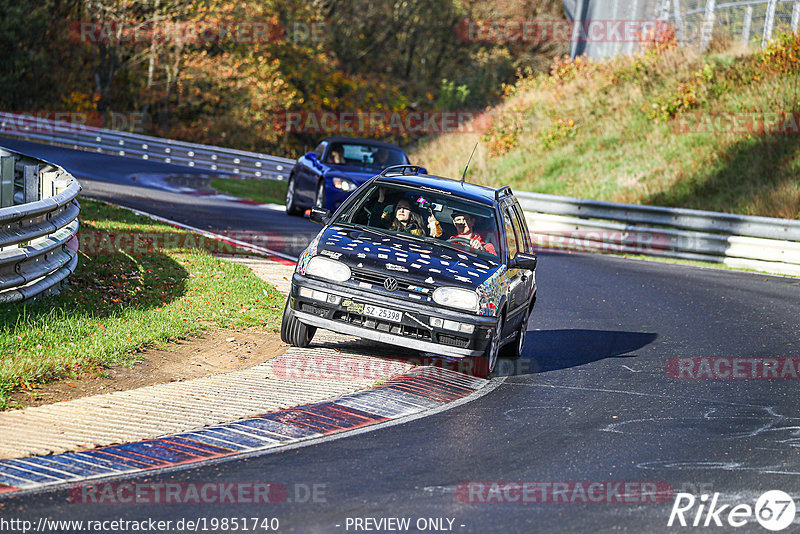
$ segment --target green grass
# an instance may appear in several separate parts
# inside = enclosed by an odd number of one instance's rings
[[[287,187],[287,182],[275,180],[263,179],[240,179],[218,178],[210,182],[211,187],[223,193],[256,201],[262,203],[271,203],[283,205],[285,202]]]
[[[410,157],[436,174],[458,177],[476,141],[481,142],[470,167],[469,181],[495,186],[510,185],[518,191],[531,191],[618,202],[682,207],[772,217],[800,218],[800,138],[799,134],[734,132],[721,134],[680,131],[681,124],[695,125],[697,115],[764,113],[783,112],[800,116],[800,35],[782,35],[767,49],[746,52],[731,50],[700,56],[689,50],[664,45],[634,57],[619,57],[600,62],[557,60],[550,74],[524,78],[508,89],[505,101],[488,112],[493,122],[484,134],[448,134],[427,140],[411,152]]]
[[[138,352],[148,347],[198,334],[207,328],[257,326],[272,330],[278,327],[284,299],[271,285],[257,278],[248,268],[218,259],[203,250],[167,249],[136,252],[112,251],[99,247],[98,253],[81,254],[79,266],[60,295],[33,302],[0,306],[0,408],[8,408],[10,392],[57,379],[93,375],[112,365],[129,365],[136,361]],[[81,235],[83,239],[112,243],[115,237],[125,233],[145,234],[154,240],[185,237],[189,234],[108,205],[81,200]]]

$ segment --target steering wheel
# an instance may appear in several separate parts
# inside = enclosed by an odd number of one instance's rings
[[[463,236],[455,236],[450,238],[446,241],[453,243],[464,246],[470,248],[471,248],[471,246],[470,239]]]

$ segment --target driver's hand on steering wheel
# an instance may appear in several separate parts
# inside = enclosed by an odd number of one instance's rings
[[[484,250],[484,246],[482,245],[479,237],[475,235],[473,235],[470,239],[470,246],[475,249],[482,250]]]

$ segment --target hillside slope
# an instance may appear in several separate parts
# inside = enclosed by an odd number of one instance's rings
[[[549,74],[522,78],[507,88],[503,104],[487,111],[491,125],[484,133],[451,133],[427,140],[412,151],[412,159],[437,174],[459,177],[476,141],[480,141],[467,178],[472,182],[495,185],[510,184],[514,189],[621,202],[671,206],[800,219],[800,34],[779,36],[768,49],[752,52],[727,50],[702,56],[676,46],[672,35],[655,40],[643,54],[598,62],[566,58],[555,61]]]

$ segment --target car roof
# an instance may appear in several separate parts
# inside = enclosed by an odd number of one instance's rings
[[[375,178],[381,181],[394,184],[427,187],[439,190],[455,193],[464,198],[486,204],[495,204],[497,197],[497,192],[507,188],[496,189],[442,177],[424,174],[406,175],[392,173]]]
[[[389,143],[368,138],[364,138],[341,136],[330,136],[321,140],[331,143],[355,143],[368,144],[374,146],[402,150],[399,146]]]

